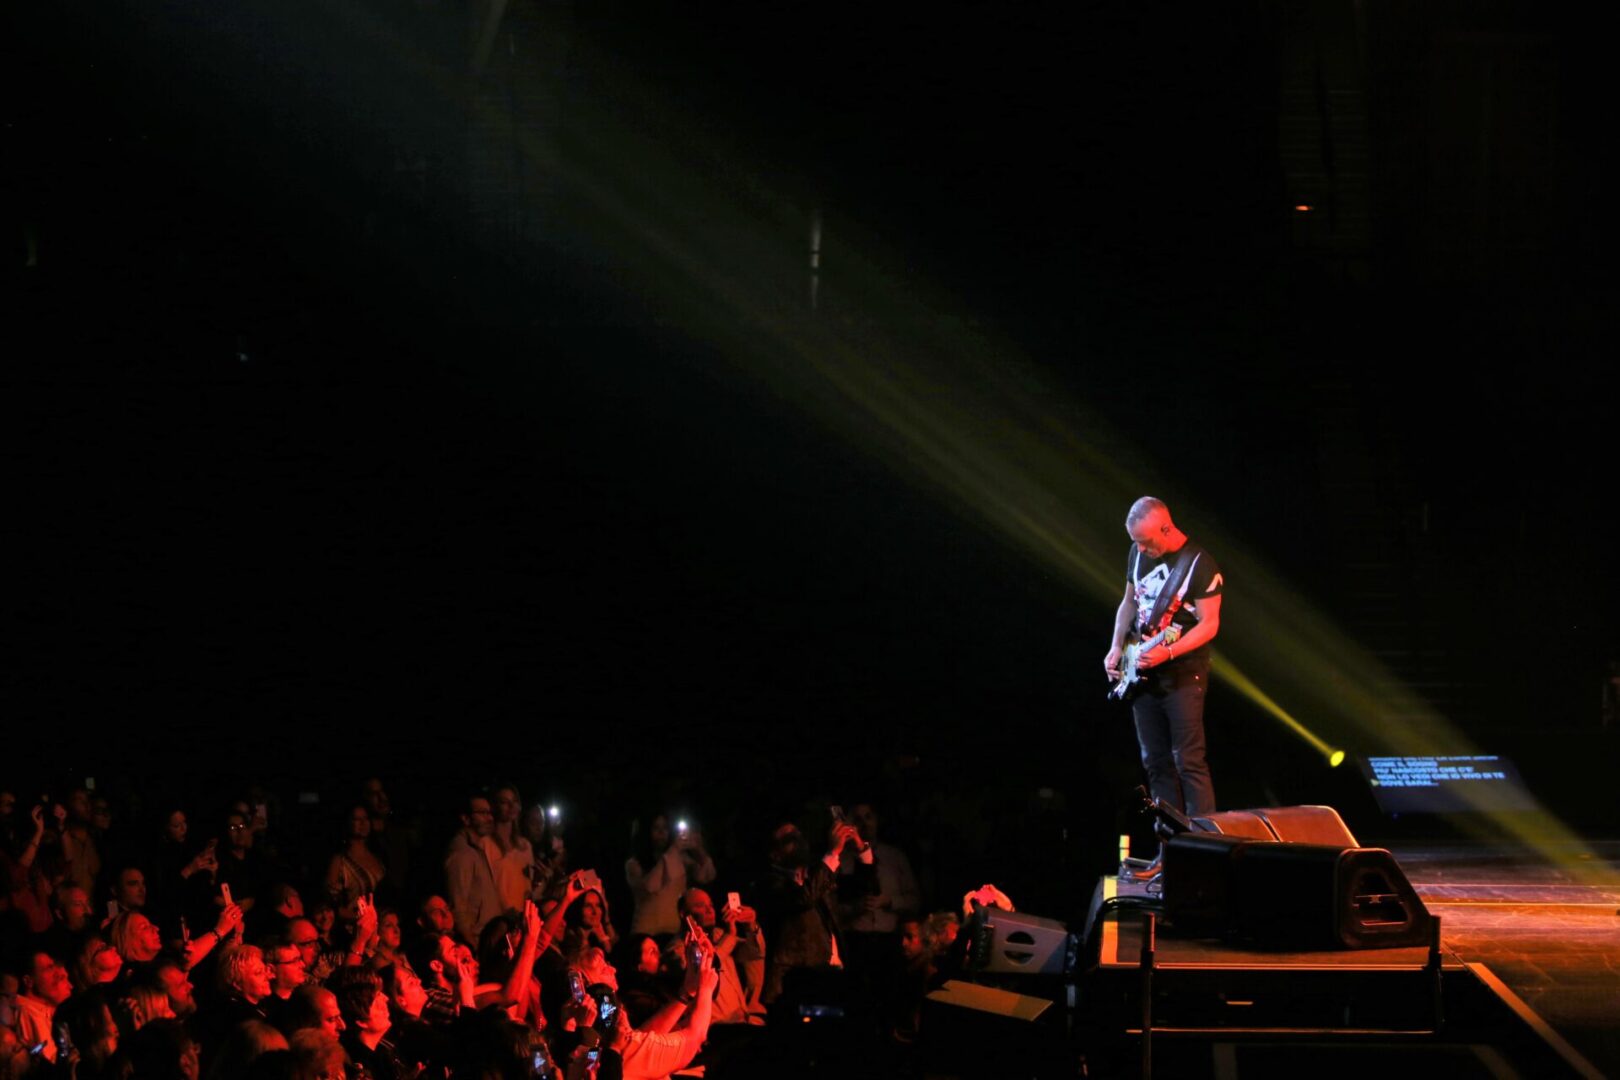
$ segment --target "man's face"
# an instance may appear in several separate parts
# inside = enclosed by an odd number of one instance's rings
[[[165,824],[165,832],[169,839],[176,843],[184,843],[188,830],[188,822],[185,814],[177,810],[170,815]]]
[[[81,789],[77,789],[70,794],[67,804],[70,815],[76,820],[86,822],[90,820],[92,812],[92,803],[88,791]]]
[[[315,963],[319,946],[319,936],[314,923],[307,919],[299,918],[292,921],[288,926],[289,941],[292,947],[297,948],[307,972]]]
[[[335,995],[323,989],[317,996],[317,1007],[322,1029],[335,1039],[347,1028]]]
[[[903,957],[908,961],[918,959],[926,949],[920,926],[915,920],[909,920],[902,925],[900,944],[900,949]]]
[[[448,933],[453,929],[454,923],[453,912],[445,899],[438,896],[431,896],[423,905],[421,912],[421,921],[423,928],[436,933]]]
[[[147,896],[147,890],[143,872],[139,868],[130,867],[122,871],[119,877],[116,890],[118,903],[127,911],[135,911],[144,908]]]
[[[864,841],[869,842],[876,839],[879,822],[877,814],[870,804],[856,804],[852,809],[850,820],[855,825]]]
[[[1151,558],[1158,558],[1165,554],[1169,538],[1173,528],[1170,518],[1163,510],[1155,509],[1134,524],[1128,527],[1128,534],[1141,553]]]
[[[195,1012],[194,988],[186,972],[177,966],[164,966],[159,969],[159,977],[176,1015],[183,1018]]]
[[[773,840],[773,858],[780,866],[793,867],[805,865],[807,860],[803,835],[797,827],[791,824],[784,824],[776,830]]]
[[[227,820],[228,844],[234,849],[244,851],[252,847],[254,838],[253,833],[249,819],[245,815],[238,813],[232,813]]]
[[[111,828],[112,822],[112,811],[109,801],[102,797],[97,797],[92,800],[91,809],[91,822],[97,829],[105,831]]]
[[[279,997],[286,997],[305,982],[307,977],[307,968],[300,948],[291,944],[285,944],[274,947],[270,953],[270,965],[273,970],[273,992]]]
[[[465,827],[474,835],[478,837],[492,836],[494,823],[493,813],[489,800],[481,796],[469,800],[467,810],[462,819]]]
[[[387,1031],[391,1023],[388,996],[379,990],[373,997],[365,1021],[361,1026],[364,1031],[375,1033],[383,1033]]]
[[[476,958],[468,946],[455,943],[452,939],[445,937],[444,941],[448,947],[448,970],[452,972],[459,972],[464,965],[472,980],[476,983],[480,969]]]
[[[509,788],[501,788],[494,793],[493,806],[494,821],[500,824],[509,824],[515,822],[520,814],[522,808],[517,792]]]
[[[364,784],[362,798],[373,817],[382,817],[387,815],[390,809],[390,802],[382,781],[377,778],[372,778]]]
[[[711,897],[702,889],[690,889],[685,895],[684,901],[687,912],[698,925],[706,931],[712,931],[716,922],[716,914]]]
[[[31,970],[32,995],[56,1007],[65,1001],[72,993],[71,981],[66,968],[47,954],[38,952],[34,957]]]
[[[71,932],[78,933],[84,929],[89,920],[91,907],[88,895],[83,888],[75,885],[66,889],[62,898],[61,913],[63,926]]]
[[[416,974],[402,965],[397,968],[396,984],[392,1000],[395,1006],[412,1019],[419,1018],[427,1000],[426,992]]]

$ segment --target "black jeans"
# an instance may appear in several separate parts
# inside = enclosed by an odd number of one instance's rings
[[[1192,817],[1203,816],[1215,811],[1215,797],[1206,758],[1203,719],[1204,703],[1208,685],[1208,666],[1186,667],[1174,664],[1151,673],[1145,688],[1133,701],[1133,717],[1151,794]]]

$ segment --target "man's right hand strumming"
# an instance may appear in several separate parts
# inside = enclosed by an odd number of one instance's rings
[[[1120,664],[1123,654],[1123,648],[1118,645],[1114,645],[1105,656],[1104,663],[1105,671],[1110,678],[1117,681],[1121,677]]]

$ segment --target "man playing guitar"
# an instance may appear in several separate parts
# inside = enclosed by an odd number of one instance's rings
[[[1213,558],[1176,527],[1164,502],[1146,495],[1132,504],[1125,524],[1133,545],[1127,560],[1127,581],[1104,666],[1111,679],[1119,680],[1128,637],[1144,642],[1169,629],[1158,642],[1135,657],[1135,673],[1141,681],[1132,702],[1133,716],[1151,795],[1195,818],[1215,811],[1213,788],[1206,760],[1203,715],[1210,665],[1209,643],[1218,635],[1224,579]]]

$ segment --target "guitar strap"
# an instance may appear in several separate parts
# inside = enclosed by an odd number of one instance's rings
[[[1161,621],[1165,621],[1182,606],[1185,594],[1190,586],[1191,573],[1201,555],[1201,551],[1196,555],[1189,557],[1192,544],[1188,543],[1178,552],[1165,586],[1160,590],[1145,626],[1149,634],[1161,628]],[[1139,576],[1140,552],[1136,552],[1133,573]]]

